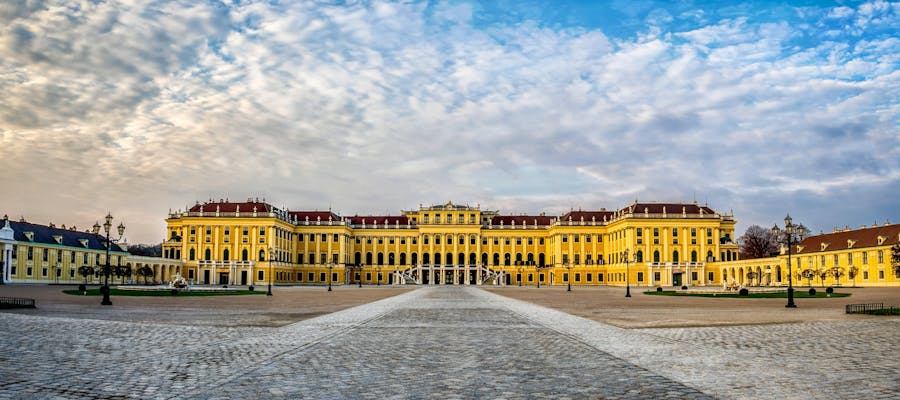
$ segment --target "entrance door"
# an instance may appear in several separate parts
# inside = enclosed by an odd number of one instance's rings
[[[510,284],[511,286],[511,275],[509,274],[504,274],[505,276],[505,284],[509,286]]]
[[[246,285],[247,283],[247,271],[241,271],[241,275],[240,284],[242,285]]]
[[[389,273],[388,276],[388,284],[391,285],[393,284],[393,278],[394,274],[393,273]]]
[[[228,281],[229,277],[229,273],[225,272],[221,273],[219,273],[219,284],[222,285],[226,285],[230,282]]]
[[[208,270],[204,270],[203,276],[204,276],[203,282],[205,283],[203,284],[210,284],[210,271]]]
[[[682,286],[682,278],[683,274],[681,273],[674,273],[673,276],[673,286]]]

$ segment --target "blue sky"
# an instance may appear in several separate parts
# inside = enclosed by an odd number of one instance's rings
[[[0,3],[0,169],[4,170],[2,212],[34,222],[87,226],[109,211],[125,220],[131,242],[162,241],[165,214],[201,199],[261,197],[290,209],[332,209],[345,214],[382,214],[450,200],[513,214],[621,207],[635,201],[698,201],[737,216],[739,234],[750,224],[771,225],[788,213],[816,231],[900,220],[900,37],[900,2],[848,2],[463,1],[401,2],[377,1],[86,1],[25,0]]]

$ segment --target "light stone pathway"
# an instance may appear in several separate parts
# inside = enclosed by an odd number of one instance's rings
[[[842,322],[736,327],[626,330],[467,287],[430,287],[279,328],[200,327],[30,316],[0,312],[0,399],[39,399],[310,398],[511,398],[898,398],[900,367],[895,349],[900,337],[900,318],[886,318]]]

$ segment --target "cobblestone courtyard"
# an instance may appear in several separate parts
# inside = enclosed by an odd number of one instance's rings
[[[468,287],[428,287],[349,309],[279,327],[187,326],[181,324],[52,317],[0,312],[0,398],[30,399],[211,398],[626,398],[896,398],[900,390],[900,359],[894,349],[900,338],[900,319],[895,317],[787,324],[692,328],[624,329]]]

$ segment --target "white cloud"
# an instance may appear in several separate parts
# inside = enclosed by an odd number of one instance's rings
[[[342,6],[303,2],[278,4],[251,2],[227,6],[197,2],[91,3],[75,8],[47,1],[44,8],[29,3],[0,7],[0,145],[4,149],[0,167],[16,190],[8,193],[5,212],[86,225],[110,209],[134,222],[133,240],[158,241],[165,212],[203,198],[262,196],[294,208],[325,208],[331,204],[347,213],[381,213],[449,199],[515,212],[564,211],[570,207],[615,208],[636,199],[674,201],[709,198],[717,206],[756,216],[763,214],[749,197],[805,194],[827,196],[854,187],[882,195],[898,184],[898,82],[896,37],[875,37],[849,44],[837,39],[797,49],[798,29],[785,21],[760,25],[743,18],[724,20],[689,31],[610,39],[602,31],[578,28],[550,29],[533,22],[482,28],[473,25],[473,8],[465,3],[426,5],[375,1]],[[870,21],[882,20],[891,12],[878,3],[858,9]],[[668,15],[657,11],[652,21],[668,23]],[[831,10],[831,17],[850,15],[846,10]],[[710,13],[692,13],[708,21]]]

